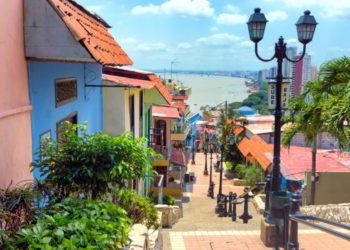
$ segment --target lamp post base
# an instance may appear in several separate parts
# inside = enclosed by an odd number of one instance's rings
[[[204,175],[208,176],[209,175],[208,170],[205,169],[203,173]]]
[[[195,165],[196,164],[194,160],[192,160],[191,163],[193,165]]]

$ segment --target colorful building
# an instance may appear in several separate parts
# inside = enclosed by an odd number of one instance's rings
[[[1,89],[0,94],[0,160],[0,188],[9,186],[11,182],[15,185],[23,181],[32,179],[30,168],[32,159],[31,114],[32,107],[30,103],[28,92],[28,76],[24,50],[23,19],[23,10],[24,12],[23,0],[12,0],[10,1],[0,1],[1,16],[0,17],[0,39],[1,43],[0,50],[1,57],[0,58],[0,85]]]
[[[33,108],[32,115],[32,141],[34,157],[40,148],[41,139],[46,138],[59,139],[59,132],[62,122],[69,121],[74,124],[88,123],[88,133],[94,133],[103,130],[103,101],[101,84],[102,78],[102,65],[129,65],[133,63],[107,30],[111,27],[98,16],[92,14],[72,0],[26,0],[25,5],[25,47],[28,66],[30,97]],[[40,173],[34,173],[35,178],[40,178]]]

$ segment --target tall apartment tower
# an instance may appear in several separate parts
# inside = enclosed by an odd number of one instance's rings
[[[305,84],[306,83],[312,80],[312,73],[311,56],[307,54],[306,53],[302,61],[295,63],[294,70],[294,88],[292,94],[294,96],[299,94],[303,92],[303,88]],[[299,59],[302,55],[298,55],[295,59]]]
[[[267,69],[262,69],[264,70],[260,70],[258,73],[258,83],[261,84],[264,82],[266,82],[268,77],[269,77],[269,70]]]
[[[294,64],[296,64],[288,61],[289,60],[284,60],[282,67],[283,72],[283,76],[290,79],[286,81],[289,81],[290,83],[290,92],[292,96],[294,92],[294,75],[295,77],[294,70]],[[297,47],[288,47],[286,51],[287,57],[294,60],[297,54]]]

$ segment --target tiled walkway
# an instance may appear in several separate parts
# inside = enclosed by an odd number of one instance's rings
[[[260,224],[261,216],[257,214],[254,208],[250,204],[249,212],[254,218],[247,224],[243,224],[241,220],[233,222],[228,218],[218,218],[214,211],[216,201],[207,197],[209,177],[203,175],[204,165],[204,158],[203,154],[197,154],[196,159],[196,165],[189,165],[189,171],[195,172],[197,176],[197,180],[196,184],[187,188],[189,200],[189,202],[184,204],[184,217],[172,228],[163,230],[164,250],[252,250],[269,249],[264,246],[260,239]],[[349,242],[315,230],[307,229],[302,229],[300,232],[300,241],[301,249],[310,250],[349,250],[350,246]],[[234,187],[230,180],[225,180],[223,191],[225,194],[231,191],[241,194],[243,187]],[[217,185],[219,181],[219,173],[214,173],[213,179]],[[238,206],[237,215],[242,214],[242,206]],[[218,189],[216,185],[215,192],[216,194]]]

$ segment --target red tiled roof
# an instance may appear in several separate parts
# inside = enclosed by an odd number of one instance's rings
[[[171,153],[170,162],[176,165],[182,166],[186,167],[187,165],[187,160],[185,155],[183,151],[181,150],[173,149]]]
[[[173,95],[173,100],[188,100],[188,96],[185,96]]]
[[[180,102],[172,102],[172,106],[179,108],[180,112],[181,113],[183,114],[186,110],[186,103]]]
[[[285,148],[282,148],[281,153],[281,172],[283,176],[287,179],[292,180],[304,180],[304,172],[311,170],[312,160],[311,149],[306,147],[291,146],[289,149]],[[316,172],[350,172],[349,159],[349,154],[342,155],[337,151],[319,150],[316,157]]]
[[[100,18],[98,16],[94,15],[72,0],[47,0],[53,7],[66,25],[72,33],[76,40],[80,42],[97,62],[101,64],[122,65],[130,65],[133,63],[126,53],[114,39],[112,35],[108,31],[109,26]]]
[[[154,87],[155,85],[155,83],[151,81],[145,80],[136,79],[127,77],[118,76],[106,74],[103,74],[102,77],[103,80],[106,80],[114,83],[120,85],[124,85],[127,87],[138,87],[144,89],[150,89]]]
[[[169,118],[173,119],[178,118],[180,117],[178,109],[173,107],[167,106],[159,106],[153,105],[152,108],[152,116],[157,117]]]
[[[155,87],[157,88],[160,93],[168,103],[170,106],[172,102],[172,96],[168,88],[163,84],[161,80],[158,76],[154,74],[150,74],[149,76],[150,80],[154,81],[156,83]]]
[[[249,154],[254,158],[265,171],[268,169],[271,164],[271,160],[269,159],[268,154],[272,152],[272,145],[266,143],[263,139],[256,135],[254,135],[250,140],[246,137],[238,144],[238,148],[244,157],[245,157]]]
[[[240,135],[245,130],[244,127],[240,126],[236,126],[231,130],[233,130],[233,134],[236,136]]]

